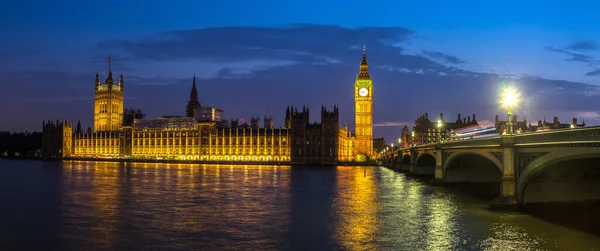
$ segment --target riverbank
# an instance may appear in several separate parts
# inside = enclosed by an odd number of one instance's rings
[[[183,164],[209,164],[232,165],[276,165],[299,166],[377,166],[378,164],[374,162],[339,162],[334,165],[303,164],[294,164],[289,162],[275,161],[223,161],[225,160],[218,161],[196,160],[173,160],[137,159],[122,159],[88,158],[74,158],[52,159],[45,159],[34,157],[10,157],[5,159],[18,160],[31,160],[54,161],[92,161],[105,162],[150,163],[160,163]]]

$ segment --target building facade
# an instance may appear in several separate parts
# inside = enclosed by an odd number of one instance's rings
[[[336,105],[331,112],[324,106],[321,107],[321,123],[310,123],[309,107],[303,107],[300,112],[295,106],[289,106],[286,111],[286,125],[290,125],[289,129],[291,148],[291,160],[292,164],[312,165],[334,165],[340,162],[347,162],[356,160],[353,151],[355,138],[349,134],[347,128],[339,128],[339,110]]]
[[[546,119],[537,121],[537,124],[531,124],[531,121],[527,121],[524,117],[523,121],[518,121],[517,115],[512,115],[512,121],[514,132],[518,134],[523,133],[540,131],[569,128],[585,127],[585,122],[583,119],[582,123],[578,123],[578,118],[573,118],[571,123],[561,123],[558,118],[559,117],[554,117],[552,122],[547,122]],[[507,122],[505,119],[504,121],[499,119],[499,115],[496,115],[494,125],[498,133],[504,133],[507,127],[506,126]]]
[[[93,131],[90,127],[84,133],[79,122],[74,132],[71,121],[43,122],[43,154],[45,158],[60,158],[164,160],[231,162],[270,162],[306,165],[335,165],[341,162],[361,161],[360,155],[372,156],[373,143],[372,136],[372,116],[373,88],[366,60],[366,55],[364,51],[360,71],[355,84],[356,120],[356,134],[351,133],[347,127],[340,127],[339,118],[339,108],[335,105],[331,111],[322,106],[320,123],[309,123],[309,108],[304,107],[299,111],[297,107],[288,106],[283,127],[275,128],[273,118],[265,115],[262,126],[260,117],[251,117],[251,125],[245,124],[239,125],[238,120],[223,121],[223,110],[213,107],[200,105],[195,75],[192,85],[184,116],[166,116],[146,120],[141,110],[124,110],[124,79],[121,73],[118,83],[114,83],[109,57],[108,63],[109,67],[108,75],[104,83],[100,83],[99,77],[96,73]]]
[[[412,130],[409,130],[407,126],[404,127],[401,132],[401,143],[402,147],[407,147],[411,145],[418,145],[435,143],[439,140],[444,141],[448,140],[452,135],[454,131],[461,130],[466,128],[477,127],[479,125],[476,119],[476,114],[463,118],[460,113],[457,116],[457,120],[453,122],[449,122],[444,119],[444,114],[440,113],[439,119],[430,120],[428,113],[425,113],[416,119]],[[438,121],[440,126],[438,129]]]

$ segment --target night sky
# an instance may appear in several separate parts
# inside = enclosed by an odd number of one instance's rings
[[[5,0],[0,3],[0,89],[0,130],[21,131],[40,131],[43,118],[80,120],[85,127],[92,125],[94,78],[98,71],[103,82],[107,73],[107,55],[111,55],[113,74],[123,73],[125,81],[125,106],[143,109],[149,117],[184,114],[194,73],[198,78],[200,103],[225,109],[225,119],[272,115],[278,126],[282,125],[287,104],[307,105],[312,109],[311,120],[318,121],[321,104],[340,106],[341,124],[354,125],[353,86],[359,67],[363,44],[367,44],[367,55],[374,84],[374,135],[392,141],[400,135],[401,125],[412,125],[415,117],[427,111],[434,120],[442,111],[446,120],[455,120],[458,112],[464,116],[476,113],[479,120],[493,120],[495,114],[504,114],[498,103],[501,87],[507,83],[516,86],[524,99],[515,112],[520,117],[535,121],[556,116],[563,122],[570,122],[573,117],[584,119],[587,125],[600,125],[600,2],[596,1],[332,1],[283,1],[279,0],[159,1],[150,0],[138,1],[47,1]]]

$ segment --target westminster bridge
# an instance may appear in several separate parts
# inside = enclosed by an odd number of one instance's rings
[[[491,209],[515,208],[519,205],[531,203],[564,202],[600,200],[600,126],[594,127],[572,128],[522,134],[503,135],[485,138],[442,142],[394,149],[384,160],[384,165],[393,169],[417,175],[433,175],[432,184],[444,185],[452,183],[499,183],[499,196],[491,202]]]

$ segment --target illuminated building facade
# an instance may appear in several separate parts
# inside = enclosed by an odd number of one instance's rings
[[[132,140],[132,153],[130,157],[134,159],[196,160],[209,161],[251,161],[284,162],[289,161],[289,149],[287,129],[238,127],[236,126],[227,128],[218,126],[216,122],[200,121],[187,117],[170,117],[168,118],[147,119],[135,122]]]
[[[309,123],[309,109],[305,107],[300,111],[292,106],[287,109],[283,128],[275,128],[272,116],[266,116],[261,127],[261,117],[252,117],[250,126],[231,119],[231,124],[223,120],[223,110],[213,107],[200,105],[195,75],[192,85],[184,116],[165,116],[153,119],[144,119],[141,110],[124,110],[124,82],[122,73],[116,85],[113,80],[109,57],[109,69],[107,79],[101,84],[97,73],[95,84],[94,127],[84,132],[78,122],[77,130],[73,131],[72,122],[43,123],[44,158],[133,159],[232,162],[240,161],[249,162],[268,162],[317,165],[334,165],[340,162],[362,161],[357,155],[372,156],[373,151],[372,128],[372,116],[373,88],[366,60],[366,54],[364,50],[361,66],[355,85],[356,117],[356,134],[351,133],[347,127],[339,127],[339,108],[335,105],[332,110],[321,107],[321,123]]]
[[[372,118],[373,114],[372,110],[373,108],[373,85],[371,76],[368,70],[368,65],[366,57],[366,45],[363,49],[363,56],[360,65],[360,71],[356,78],[354,87],[355,105],[355,124],[356,126],[355,131],[356,135],[355,144],[355,155],[357,156],[363,154],[367,156],[373,156]]]
[[[123,103],[124,97],[123,93],[124,89],[124,85],[123,74],[120,75],[118,84],[115,84],[113,78],[109,55],[108,60],[109,71],[107,78],[103,84],[100,83],[100,79],[98,73],[96,74],[95,87],[94,112],[94,132],[102,132],[119,131],[123,121]]]

